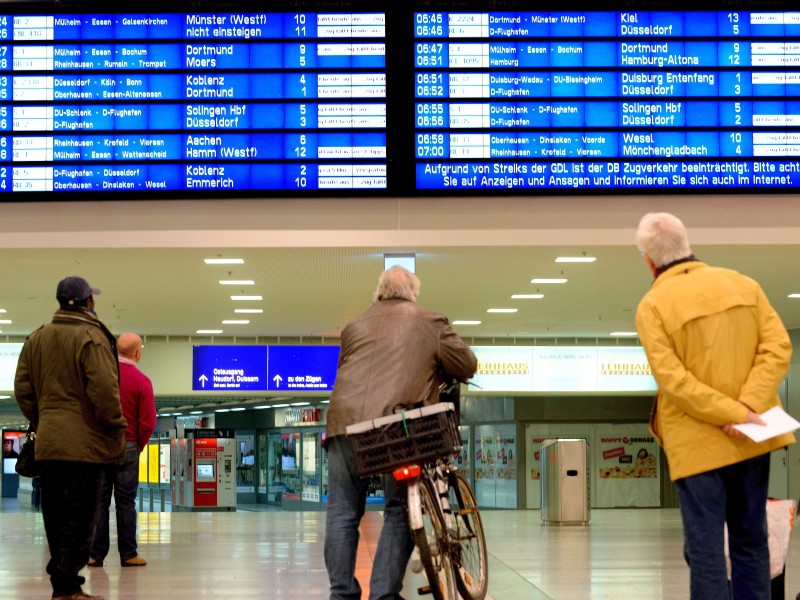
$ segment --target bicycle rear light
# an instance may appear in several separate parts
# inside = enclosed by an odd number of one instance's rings
[[[408,465],[410,466],[401,467],[393,471],[393,475],[396,481],[402,481],[416,478],[420,477],[421,469],[420,465]]]

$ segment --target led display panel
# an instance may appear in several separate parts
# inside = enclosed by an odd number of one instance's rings
[[[800,185],[800,10],[789,3],[604,3],[586,11],[585,4],[543,2],[530,7],[514,0],[416,0],[394,3],[356,0],[319,3],[280,1],[265,4],[199,1],[162,3],[4,2],[0,22],[0,201],[102,198],[181,198],[374,196],[545,195],[699,191],[707,193],[796,192]]]

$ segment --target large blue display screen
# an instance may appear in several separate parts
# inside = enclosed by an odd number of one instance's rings
[[[160,11],[137,1],[119,8],[93,3],[5,2],[0,17],[0,201],[36,199],[54,192],[65,198],[129,198],[271,196],[380,196],[653,192],[685,189],[709,192],[796,192],[800,186],[800,10],[787,2],[702,4],[680,11],[645,2],[586,10],[578,3],[540,4],[535,11],[511,11],[512,0],[453,0],[380,3],[370,0],[333,0],[320,5],[280,0],[257,12],[252,3],[165,2]]]
[[[435,190],[527,190],[531,193],[560,190],[703,189],[732,190],[753,188],[789,191],[800,184],[800,11],[728,10],[722,11],[657,11],[577,12],[568,10],[543,12],[495,12],[487,10],[415,13],[415,143],[417,188]]]

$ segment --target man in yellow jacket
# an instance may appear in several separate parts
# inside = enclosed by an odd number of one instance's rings
[[[747,422],[764,424],[758,415],[781,403],[777,392],[790,364],[791,346],[788,333],[757,282],[733,270],[711,267],[693,257],[684,225],[676,216],[666,213],[653,213],[643,216],[636,234],[636,243],[654,273],[655,281],[636,311],[636,326],[658,387],[658,402],[650,427],[666,452],[671,475],[678,491],[685,538],[684,553],[690,568],[691,600],[730,600],[724,550],[724,526],[727,521],[732,572],[730,582],[734,599],[770,600],[769,554],[767,543],[766,503],[770,462],[769,452],[795,442],[793,434],[784,434],[756,444],[732,426]]]

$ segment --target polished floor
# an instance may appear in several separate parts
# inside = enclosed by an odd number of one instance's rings
[[[324,513],[298,513],[244,506],[237,513],[140,513],[139,518],[139,550],[150,563],[144,568],[122,568],[111,554],[103,568],[85,569],[87,592],[104,595],[108,600],[261,599],[327,599],[327,578],[323,558]],[[490,596],[495,600],[580,600],[584,599],[681,600],[688,598],[688,571],[681,557],[682,532],[678,511],[671,509],[594,509],[588,526],[542,526],[539,511],[484,511],[483,516],[490,553]],[[0,598],[25,600],[50,598],[50,586],[43,572],[48,554],[41,515],[4,498],[0,520],[2,551],[0,562]],[[358,571],[366,599],[371,563],[381,523],[381,513],[368,513],[363,522]],[[793,600],[800,589],[800,534],[793,536],[786,571],[786,599]],[[408,573],[403,594],[406,599],[417,598],[416,588],[422,584],[422,576]]]

